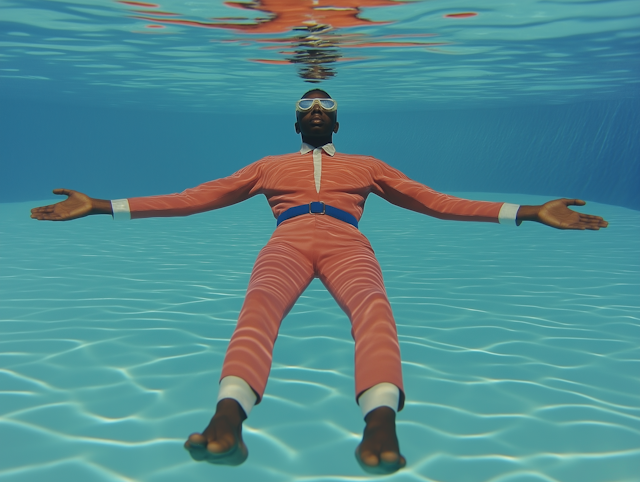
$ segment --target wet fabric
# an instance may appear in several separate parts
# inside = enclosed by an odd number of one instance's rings
[[[303,155],[297,152],[291,154],[265,157],[228,177],[208,182],[176,194],[128,199],[131,218],[185,216],[228,206],[240,202],[258,194],[265,195],[276,218],[287,209],[314,201],[320,201],[350,213],[359,221],[362,215],[366,198],[373,193],[398,206],[442,219],[469,221],[497,222],[502,203],[466,200],[438,192],[408,177],[380,160],[367,156],[345,154],[337,152],[332,156],[323,153],[321,187],[317,193],[314,177],[314,168],[312,151]]]
[[[355,396],[380,383],[392,383],[401,390],[399,409],[403,404],[404,398],[399,347],[394,319],[384,286],[381,270],[369,241],[355,227],[325,215],[309,215],[289,219],[279,226],[259,255],[252,272],[246,297],[224,361],[221,377],[236,376],[246,381],[256,393],[259,401],[263,396],[271,366],[273,349],[281,322],[313,278],[319,278],[350,319],[355,346]],[[275,218],[291,207],[312,202],[322,202],[348,212],[360,221],[367,196],[374,193],[396,205],[442,219],[473,221],[498,222],[503,203],[472,201],[443,194],[415,181],[381,161],[371,157],[337,153],[331,144],[319,149],[278,156],[265,157],[226,178],[215,180],[177,194],[128,199],[131,218],[189,215],[235,204],[258,194],[266,195]]]
[[[320,215],[310,215],[287,220],[278,227],[265,247],[261,250],[252,272],[245,300],[224,361],[221,377],[236,376],[245,380],[257,393],[260,400],[265,390],[271,365],[273,349],[281,322],[313,278],[319,278],[351,321],[351,331],[355,344],[355,390],[356,396],[375,385],[384,382],[392,383],[403,391],[400,353],[395,323],[385,289],[381,270],[369,241],[354,227],[334,218]]]

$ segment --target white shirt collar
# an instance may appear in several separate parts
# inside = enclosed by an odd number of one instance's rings
[[[333,143],[329,143],[322,146],[322,149],[329,155],[333,157],[336,151],[335,147]],[[315,149],[314,147],[306,143],[302,143],[302,146],[300,150],[300,154],[305,154]]]

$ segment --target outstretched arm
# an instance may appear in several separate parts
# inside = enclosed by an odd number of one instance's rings
[[[77,191],[66,189],[54,189],[53,193],[59,195],[64,195],[68,196],[66,200],[50,205],[33,208],[31,211],[31,218],[39,220],[64,221],[75,219],[96,214],[112,214],[112,207],[110,201],[91,198],[84,194]]]
[[[557,199],[538,206],[519,206],[512,204],[465,200],[434,191],[428,187],[410,179],[406,175],[378,160],[374,160],[375,164],[374,172],[375,184],[372,191],[396,205],[442,219],[470,221],[494,221],[512,223],[515,216],[515,224],[519,225],[524,221],[535,221],[558,229],[589,230],[597,230],[608,227],[608,222],[601,217],[577,212],[568,208],[572,205],[583,206],[587,202],[577,199]],[[517,215],[512,209],[517,207]],[[502,216],[505,207],[507,212]]]
[[[518,225],[523,221],[535,221],[558,229],[589,230],[597,230],[608,227],[608,222],[599,216],[584,214],[569,209],[569,205],[583,206],[587,202],[577,199],[566,199],[564,198],[551,201],[539,206],[520,206],[517,214],[516,221]]]
[[[67,195],[68,199],[58,203],[31,209],[31,217],[40,220],[64,221],[95,214],[109,214],[121,219],[132,219],[152,217],[185,216],[223,207],[243,201],[260,192],[262,164],[270,159],[265,158],[238,171],[230,176],[205,183],[175,194],[122,199],[111,201],[91,198],[82,193],[66,189],[55,189],[53,193]]]

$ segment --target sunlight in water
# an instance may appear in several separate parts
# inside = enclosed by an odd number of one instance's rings
[[[358,228],[370,240],[356,239],[379,260],[398,335],[406,400],[397,417],[398,438],[408,466],[383,479],[396,482],[637,482],[640,463],[640,389],[637,366],[640,329],[640,137],[640,3],[636,0],[520,0],[516,2],[447,0],[31,0],[0,2],[0,353],[0,482],[174,482],[178,481],[341,482],[372,479],[353,457],[365,424],[355,397],[354,344],[348,318],[318,279],[314,279],[281,324],[266,392],[242,427],[250,456],[239,468],[196,463],[182,447],[189,434],[205,429],[215,409],[223,361],[243,303],[256,258],[277,228],[272,207],[312,191],[318,205],[332,188],[359,215],[370,193],[411,209],[423,188],[394,173],[409,194],[368,169],[380,160],[435,190],[466,198],[533,206],[561,196],[589,202],[575,210],[604,217],[611,225],[597,232],[556,230],[533,222],[502,224],[447,221],[403,209],[370,195]],[[114,222],[107,214],[62,223],[30,220],[29,209],[53,203],[53,188],[76,189],[105,202],[171,193],[231,175],[257,160],[269,182],[242,185],[235,194],[272,194],[270,206],[262,196],[195,216],[182,216]],[[340,105],[334,154],[300,153],[300,115],[295,103],[310,88],[324,88],[338,104],[324,98],[324,109]],[[380,278],[380,272],[346,258],[349,225],[326,225],[327,215],[305,213],[306,221],[322,228],[313,242],[340,252],[333,267],[364,266],[342,286],[345,292]],[[380,283],[373,296],[359,303],[370,314],[359,333],[394,331],[377,309],[385,295]],[[295,278],[294,220],[281,247],[291,264],[279,264],[274,283]],[[381,348],[365,369],[379,375],[401,361],[381,362]],[[269,351],[261,347],[243,350],[240,365]],[[282,299],[292,290],[278,289],[264,296],[270,302]],[[200,205],[210,209],[216,201],[208,190]],[[430,209],[444,198],[421,211],[446,218],[449,212]],[[267,318],[269,302],[262,302],[255,318]],[[331,176],[349,177],[349,188]]]

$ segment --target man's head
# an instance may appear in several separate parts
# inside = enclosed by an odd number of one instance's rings
[[[339,124],[337,121],[337,103],[316,101],[309,106],[305,105],[296,109],[296,120],[295,127],[296,133],[302,134],[302,140],[307,143],[316,147],[332,142],[332,134],[338,132]],[[312,89],[304,94],[301,99],[333,99],[327,92],[320,89]]]

